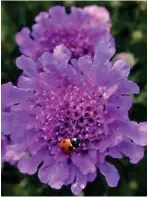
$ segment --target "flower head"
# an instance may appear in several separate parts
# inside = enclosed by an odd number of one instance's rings
[[[36,59],[45,52],[52,52],[55,47],[61,44],[63,44],[72,52],[72,56],[76,58],[88,54],[93,54],[95,45],[98,40],[99,40],[109,32],[111,24],[110,21],[110,17],[108,11],[104,7],[92,6],[88,6],[84,8],[80,8],[72,7],[71,9],[71,13],[67,14],[64,7],[60,6],[56,6],[49,9],[49,12],[40,12],[35,18],[36,23],[32,26],[32,32],[26,27],[21,30],[16,36],[16,41],[20,49],[21,53],[31,58]]]
[[[139,90],[138,86],[127,78],[130,71],[130,66],[123,60],[116,61],[113,66],[109,59],[113,56],[115,51],[113,38],[109,36],[97,43],[93,58],[87,55],[76,59],[71,59],[71,52],[63,45],[57,46],[52,53],[46,52],[36,61],[23,55],[17,59],[16,63],[19,69],[23,69],[24,75],[20,77],[16,88],[10,83],[2,85],[2,130],[3,134],[11,136],[12,144],[6,147],[6,157],[17,161],[19,170],[24,173],[33,174],[37,171],[40,181],[48,184],[54,188],[59,189],[64,185],[71,184],[71,189],[74,194],[78,194],[86,186],[87,182],[91,182],[97,177],[97,168],[105,176],[109,186],[113,187],[117,186],[119,179],[119,175],[117,169],[111,164],[106,161],[107,156],[120,159],[124,155],[130,158],[130,163],[136,163],[143,158],[144,152],[143,146],[147,145],[147,123],[137,123],[129,120],[128,115],[128,111],[132,104],[132,93],[138,94]],[[75,138],[79,140],[79,145],[74,151],[64,152],[60,146],[61,140]],[[40,65],[42,65],[43,71],[39,72]]]

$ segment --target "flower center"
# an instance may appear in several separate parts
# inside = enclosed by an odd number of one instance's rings
[[[41,113],[35,118],[39,121],[39,125],[42,131],[41,134],[44,139],[48,141],[49,146],[57,145],[62,139],[69,138],[69,139],[76,138],[80,140],[80,145],[79,150],[85,150],[89,148],[93,143],[98,141],[105,136],[103,118],[103,108],[100,101],[93,92],[87,94],[86,91],[82,91],[82,90],[75,86],[71,86],[67,88],[66,92],[58,92],[51,91],[51,95],[50,98],[45,90],[40,99],[38,99],[39,103],[42,108]]]
[[[45,32],[44,33],[44,39],[43,39],[39,41],[41,45],[45,48],[45,51],[49,51],[52,52],[55,46],[56,47],[57,45],[64,44],[72,53],[73,57],[77,58],[77,57],[85,55],[91,53],[89,54],[93,53],[93,43],[92,38],[90,38],[87,35],[87,30],[76,27],[77,28],[73,28],[73,25],[70,30],[62,27],[63,28],[59,27],[55,29],[57,30],[52,30],[52,32],[49,32],[49,30]],[[90,42],[89,43],[89,38],[90,40]]]

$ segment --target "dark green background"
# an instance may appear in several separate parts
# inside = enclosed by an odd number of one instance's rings
[[[115,36],[117,53],[123,51],[132,53],[137,61],[133,68],[131,70],[130,78],[136,82],[141,87],[141,95],[133,97],[135,102],[130,112],[130,118],[139,121],[147,121],[147,2],[111,2],[107,1],[103,2],[94,2],[90,1],[82,2],[78,1],[73,4],[81,7],[88,5],[94,5],[94,4],[106,6],[110,12],[112,20],[112,34]],[[16,85],[17,78],[20,74],[20,72],[15,65],[15,60],[20,54],[15,43],[15,34],[24,26],[30,27],[34,21],[35,15],[41,11],[46,10],[53,5],[65,5],[65,2],[56,1],[56,2],[39,1],[33,2],[29,1],[23,2],[6,2],[2,1],[2,31],[1,29],[2,36],[2,84],[11,81]],[[109,188],[106,183],[104,177],[99,174],[95,182],[89,183],[81,195],[98,195],[147,195],[147,150],[146,155],[142,161],[138,165],[129,164],[127,159],[111,161],[117,166],[121,176],[121,179],[117,188]],[[61,190],[55,190],[46,185],[40,183],[37,176],[29,176],[20,174],[16,168],[5,164],[2,170],[2,195],[48,195],[46,196],[55,195],[62,195],[60,196],[72,195],[69,187],[65,187]],[[142,39],[135,39],[132,35],[134,31],[142,31],[143,36]],[[67,10],[70,6],[66,4]]]

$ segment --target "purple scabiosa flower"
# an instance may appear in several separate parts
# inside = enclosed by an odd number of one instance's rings
[[[119,179],[119,174],[117,170],[113,165],[106,161],[107,156],[119,159],[125,155],[129,158],[131,163],[136,164],[144,157],[144,146],[147,145],[147,122],[139,123],[129,120],[128,111],[132,104],[132,98],[130,94],[139,94],[139,87],[133,82],[127,79],[130,71],[130,66],[123,60],[118,60],[112,65],[110,59],[114,54],[115,50],[113,37],[109,36],[97,43],[95,52],[93,57],[87,55],[76,59],[71,59],[71,52],[63,45],[57,46],[52,53],[46,52],[36,61],[23,55],[17,59],[16,63],[19,69],[23,69],[24,75],[20,76],[17,87],[13,86],[10,82],[2,86],[2,131],[4,135],[9,135],[12,141],[11,145],[7,146],[5,157],[17,161],[19,170],[23,173],[30,174],[38,173],[40,181],[51,186],[52,188],[59,189],[64,185],[71,185],[71,190],[75,195],[80,193],[85,187],[88,182],[94,181],[97,175],[97,169],[104,175],[110,187],[117,186]],[[74,144],[71,143],[75,149],[66,152],[62,149],[61,142],[73,141],[74,138]],[[42,65],[42,72],[37,71],[40,65]],[[75,138],[80,143],[75,147]]]
[[[50,8],[48,12],[40,12],[35,18],[35,23],[32,27],[32,32],[26,27],[21,30],[16,36],[16,41],[20,49],[21,53],[31,58],[36,59],[45,52],[52,52],[55,47],[61,44],[63,44],[72,52],[72,56],[76,58],[88,54],[93,54],[96,41],[99,40],[109,32],[111,24],[110,19],[109,12],[104,7],[92,6],[88,6],[84,8],[80,8],[72,7],[71,10],[71,14],[66,14],[65,7],[61,6],[56,6],[51,8]]]

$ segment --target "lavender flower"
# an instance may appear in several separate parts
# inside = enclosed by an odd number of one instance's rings
[[[97,175],[97,168],[104,175],[110,187],[116,187],[119,180],[119,175],[117,169],[111,164],[106,161],[107,156],[119,159],[125,155],[129,158],[131,163],[136,164],[144,157],[144,146],[147,145],[147,122],[139,123],[129,120],[128,113],[133,101],[130,95],[131,93],[139,94],[139,88],[135,83],[127,79],[130,71],[130,66],[123,60],[117,60],[113,66],[109,59],[115,54],[114,42],[113,37],[109,36],[97,43],[93,59],[88,55],[75,59],[71,59],[71,52],[63,45],[57,46],[52,53],[46,52],[36,61],[23,55],[17,59],[16,63],[19,69],[23,69],[24,75],[20,76],[17,88],[10,83],[2,85],[2,131],[4,135],[9,135],[13,144],[6,146],[6,158],[12,159],[18,162],[18,168],[22,173],[31,174],[37,173],[41,182],[48,184],[53,188],[60,189],[63,185],[67,185],[71,184],[71,189],[74,194],[79,194],[85,187],[88,182],[94,181]],[[70,139],[75,138],[79,139],[80,143],[78,148],[74,151],[66,154],[59,146],[60,141],[67,138]],[[38,71],[40,65],[42,65],[43,71]]]
[[[80,8],[72,7],[70,14],[66,14],[65,8],[61,6],[56,6],[51,8],[50,8],[49,12],[40,12],[35,18],[36,23],[32,26],[32,32],[26,27],[21,30],[16,36],[16,41],[20,49],[21,53],[31,58],[36,59],[45,52],[52,52],[55,47],[61,44],[63,44],[72,52],[72,56],[76,58],[88,54],[93,54],[96,41],[99,40],[109,32],[111,24],[110,21],[110,17],[108,11],[104,7],[92,6],[88,6],[84,8]]]

